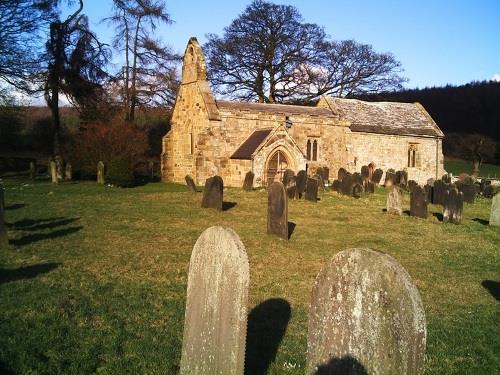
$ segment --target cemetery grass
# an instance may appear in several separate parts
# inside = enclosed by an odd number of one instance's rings
[[[431,205],[429,219],[385,214],[385,189],[378,187],[376,194],[356,200],[330,192],[322,193],[320,202],[289,201],[289,220],[296,225],[288,242],[266,234],[267,193],[263,191],[244,192],[240,189],[226,189],[223,200],[237,204],[223,212],[200,208],[202,193],[190,194],[183,185],[158,183],[127,189],[114,188],[87,182],[52,184],[44,181],[5,179],[6,217],[10,246],[0,252],[0,373],[130,373],[175,374],[178,370],[182,340],[185,299],[190,254],[196,240],[203,230],[212,225],[230,227],[238,233],[248,252],[250,271],[249,312],[257,306],[271,306],[267,314],[260,314],[260,321],[252,321],[252,339],[247,346],[250,367],[273,374],[303,374],[306,360],[308,307],[312,285],[323,264],[340,250],[355,247],[368,247],[388,253],[404,266],[416,283],[423,299],[428,326],[425,374],[494,374],[500,367],[500,311],[499,307],[500,255],[500,229],[488,226],[490,200],[480,198],[472,205],[465,204],[463,225],[440,223],[441,207]],[[284,336],[274,330],[274,326],[287,327]],[[404,196],[404,209],[409,209],[408,194]]]
[[[445,160],[444,165],[445,170],[453,175],[458,176],[463,173],[471,174],[472,170],[472,166],[470,161],[461,160],[457,159]],[[500,165],[489,164],[487,163],[482,163],[480,171],[480,177],[500,178]]]

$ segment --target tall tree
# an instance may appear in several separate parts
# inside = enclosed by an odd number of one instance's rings
[[[172,22],[163,0],[113,0],[114,8],[114,14],[106,20],[117,26],[117,31],[113,45],[124,53],[124,65],[117,78],[122,92],[122,99],[124,104],[126,120],[134,121],[137,106],[161,102],[162,103],[172,104],[175,99],[175,93],[178,82],[176,75],[175,65],[180,61],[180,57],[172,52],[170,48],[162,44],[160,40],[156,40],[151,37],[160,23],[168,24]]]

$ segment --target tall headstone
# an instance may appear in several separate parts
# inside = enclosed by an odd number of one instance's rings
[[[307,179],[307,175],[305,170],[301,170],[297,173],[296,180],[296,193],[298,198],[300,199],[304,193],[306,188]]]
[[[194,181],[190,175],[186,175],[185,177],[185,181],[189,192],[194,193],[198,192],[197,191],[196,186],[194,182]]]
[[[317,202],[318,194],[318,185],[319,181],[317,179],[313,178],[308,178],[307,181],[306,186],[305,199],[310,201]]]
[[[5,221],[5,207],[4,190],[3,186],[0,185],[0,248],[5,248],[8,246],[8,242],[7,227]]]
[[[353,189],[352,196],[357,199],[359,199],[361,196],[364,190],[362,185],[358,183],[355,183],[353,187]]]
[[[341,251],[325,264],[316,278],[312,291],[308,327],[306,374],[419,374],[424,364],[427,331],[424,307],[418,289],[408,273],[395,259],[386,254],[368,249],[356,248]],[[357,360],[356,367],[361,371],[357,372],[352,368],[344,372],[336,372],[334,366],[340,359],[349,357]]]
[[[72,180],[72,167],[71,163],[67,162],[65,166],[65,180],[70,181]]]
[[[390,214],[402,215],[401,191],[400,188],[395,185],[392,185],[387,195],[387,212]]]
[[[417,184],[417,185],[412,188],[410,195],[410,216],[413,216],[423,218],[427,218],[428,214],[428,206],[427,193],[424,188],[423,188]]]
[[[180,374],[243,374],[245,351],[247,320],[247,310],[249,279],[249,268],[248,259],[245,248],[237,234],[233,230],[215,226],[207,229],[202,233],[196,242],[190,259],[182,349],[180,368]]]
[[[375,172],[376,167],[375,163],[371,162],[371,164],[370,162],[368,166],[369,172],[369,179],[372,180],[374,172]]]
[[[489,225],[494,226],[500,226],[500,194],[497,193],[493,198],[492,201]]]
[[[347,170],[343,168],[341,168],[338,170],[337,179],[340,181],[342,181],[344,177],[348,174]]]
[[[273,182],[270,187],[268,193],[268,205],[267,228],[267,233],[275,235],[283,239],[288,240],[288,198],[284,187],[281,182]]]
[[[245,176],[243,187],[243,190],[247,191],[251,191],[253,190],[254,174],[252,171],[248,171]]]
[[[205,183],[202,200],[201,207],[204,208],[212,208],[221,211],[223,210],[223,181],[221,177],[216,175],[207,179]]]
[[[104,184],[105,182],[105,170],[104,163],[101,161],[99,161],[97,165],[97,183],[100,184]]]
[[[455,187],[444,193],[444,201],[443,208],[444,206],[443,217],[443,222],[450,222],[456,224],[460,224],[462,219],[463,207],[463,193],[459,191]]]
[[[362,166],[361,169],[361,175],[363,183],[366,181],[368,181],[370,178],[370,171],[368,166]]]
[[[296,176],[292,176],[288,181],[288,183],[285,187],[287,195],[289,199],[295,199],[296,197]]]
[[[29,168],[30,178],[31,180],[35,180],[36,176],[36,163],[34,161],[30,161],[30,170]]]
[[[53,160],[51,160],[50,163],[50,171],[51,179],[52,183],[58,183],[57,169],[57,165],[55,161]]]

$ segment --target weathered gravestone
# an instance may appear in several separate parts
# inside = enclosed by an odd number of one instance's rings
[[[427,193],[424,188],[423,188],[417,184],[411,191],[410,196],[410,216],[413,216],[423,218],[427,218],[428,214],[428,206]]]
[[[390,189],[387,195],[387,212],[390,214],[402,215],[401,196],[401,192],[400,188],[394,185],[390,188]]]
[[[486,198],[491,198],[495,195],[496,191],[495,187],[490,183],[491,184],[486,185],[484,188],[483,192],[483,196]]]
[[[360,173],[356,172],[352,174],[352,177],[355,184],[358,184],[363,185],[363,178],[362,178]]]
[[[288,183],[285,187],[287,195],[289,199],[295,199],[296,195],[296,176],[292,176],[288,181]]]
[[[105,182],[105,170],[104,163],[101,161],[99,161],[97,165],[97,183],[100,184],[104,184]]]
[[[364,185],[364,191],[367,193],[373,194],[375,191],[375,185],[374,183],[370,181],[366,181]]]
[[[186,175],[185,177],[185,181],[189,192],[194,193],[198,192],[197,191],[196,186],[194,182],[194,181],[190,175]]]
[[[369,174],[369,179],[371,180],[373,177],[374,172],[376,168],[376,167],[375,163],[372,162],[368,164]]]
[[[383,174],[383,170],[381,169],[376,169],[373,174],[372,177],[371,181],[375,184],[377,185],[380,184],[381,179]]]
[[[463,193],[458,191],[455,187],[444,193],[444,201],[443,222],[450,222],[456,224],[460,224],[462,218],[463,208]]]
[[[417,185],[418,187],[418,183],[417,182],[413,180],[409,180],[408,183],[408,190],[411,192]]]
[[[322,190],[320,191],[324,191],[325,186],[324,185],[324,180],[322,174],[317,174],[313,177],[318,181],[318,187]]]
[[[254,174],[252,171],[248,171],[245,176],[244,182],[243,185],[243,190],[248,191],[252,191],[253,189],[253,183],[255,175]]]
[[[471,184],[470,180],[463,180],[465,181],[460,181],[456,183],[457,189],[463,193],[464,197],[464,202],[469,203],[474,203],[476,194],[478,189],[476,185],[473,181]]]
[[[321,176],[322,179],[324,179],[323,175],[324,177],[323,167],[318,167],[316,170],[315,176]]]
[[[8,242],[7,227],[5,221],[5,209],[4,190],[3,186],[0,185],[0,248],[5,248],[8,246]]]
[[[58,180],[63,180],[64,176],[63,177],[64,171],[64,162],[62,158],[61,157],[55,157],[57,176]]]
[[[361,169],[361,176],[363,183],[366,181],[368,181],[370,177],[370,171],[368,166],[362,166]]]
[[[30,177],[31,180],[35,180],[36,176],[36,165],[34,161],[31,161],[30,163],[30,167],[29,171]]]
[[[329,168],[325,166],[324,168],[323,166],[323,178],[325,182],[328,182],[329,180]]]
[[[355,183],[353,187],[353,189],[352,196],[357,199],[359,199],[364,190],[362,185],[358,183]]]
[[[275,235],[283,239],[288,240],[288,199],[283,184],[280,182],[273,182],[269,188],[268,197],[267,233]]]
[[[306,171],[302,170],[301,170],[297,173],[296,180],[296,193],[298,198],[300,199],[304,193],[306,189],[307,177]]]
[[[341,182],[339,180],[335,180],[332,182],[331,189],[336,192],[340,192],[341,190]]]
[[[318,180],[314,178],[308,178],[307,180],[305,196],[305,199],[310,201],[317,202],[318,194]]]
[[[352,196],[353,190],[353,188],[355,184],[353,177],[349,172],[348,174],[346,174],[341,182],[341,192],[343,195]]]
[[[424,188],[426,192],[426,198],[429,204],[433,202],[433,187],[431,185],[427,184],[424,187]]]
[[[52,183],[58,183],[57,169],[57,165],[55,161],[53,160],[51,160],[50,163],[50,171],[51,179]]]
[[[223,179],[219,176],[214,176],[207,179],[205,183],[202,200],[201,207],[204,208],[212,208],[221,211],[223,210]]]
[[[71,181],[72,179],[72,167],[71,163],[66,163],[65,168],[65,180],[67,181]]]
[[[404,188],[407,189],[408,187],[408,173],[406,169],[402,169],[404,170],[400,171],[400,176],[399,185]]]
[[[390,187],[394,185],[395,183],[395,172],[392,170],[390,169],[386,171],[386,172],[384,184],[385,187]]]
[[[284,186],[287,186],[289,179],[293,176],[295,176],[295,172],[294,171],[290,169],[286,169],[283,174],[283,177],[282,181]]]
[[[340,181],[342,181],[344,177],[348,174],[347,170],[343,168],[341,168],[338,170],[337,179]]]
[[[439,204],[443,205],[444,203],[444,199],[447,188],[446,184],[441,180],[437,180],[434,182],[433,191],[433,199],[432,203],[435,204]]]
[[[207,229],[202,233],[196,242],[190,259],[182,349],[180,368],[180,374],[243,374],[245,350],[247,319],[247,308],[249,281],[249,268],[248,259],[245,248],[237,234],[233,230],[215,226]]]
[[[306,374],[406,374],[417,375],[423,369],[426,346],[426,320],[422,300],[415,284],[405,269],[392,256],[368,249],[355,248],[342,251],[334,256],[322,269],[316,279],[312,291],[308,327]],[[347,358],[351,360],[350,366],[343,371],[339,371],[338,364]]]
[[[500,226],[500,194],[496,194],[493,198],[492,201],[489,225],[494,226]]]

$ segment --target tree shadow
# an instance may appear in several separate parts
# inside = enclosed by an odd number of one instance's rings
[[[237,205],[237,203],[235,202],[231,202],[223,201],[223,211],[225,211],[229,210]]]
[[[25,279],[29,279],[34,278],[40,274],[48,273],[56,268],[62,264],[60,263],[46,263],[42,264],[39,264],[17,268],[18,269],[0,269],[0,284]]]
[[[13,205],[4,206],[5,210],[13,210],[22,208],[26,206],[26,204],[11,204]]]
[[[12,371],[11,371],[4,362],[0,361],[0,373],[6,375],[13,375],[16,373]]]
[[[483,280],[481,284],[485,289],[487,289],[490,294],[498,301],[500,300],[500,282],[491,280]]]
[[[290,239],[292,235],[292,233],[293,233],[296,226],[296,224],[294,222],[288,221],[288,239]]]
[[[314,374],[317,375],[368,375],[367,371],[361,363],[355,358],[348,355],[340,358],[333,358],[328,361],[328,363],[319,366]]]
[[[51,229],[59,226],[63,226],[72,223],[80,218],[70,218],[56,217],[55,218],[32,220],[34,219],[24,219],[17,221],[13,223],[7,223],[7,226],[12,229],[18,229],[27,231],[31,231],[47,229]]]
[[[489,220],[487,220],[479,218],[474,218],[471,220],[479,223],[483,225],[489,225]]]
[[[28,245],[32,243],[49,239],[53,239],[67,235],[77,232],[83,228],[83,226],[79,226],[77,227],[71,227],[58,230],[48,233],[40,233],[28,235],[15,239],[9,240],[9,243],[17,247],[20,247]]]
[[[275,359],[279,345],[286,331],[291,314],[291,309],[290,305],[286,300],[279,298],[273,298],[265,301],[253,308],[248,317],[247,338],[245,364],[245,374],[250,375],[258,375],[266,373],[269,366]]]
[[[432,215],[438,219],[438,221],[442,222],[443,220],[443,214],[439,212],[433,212]]]

